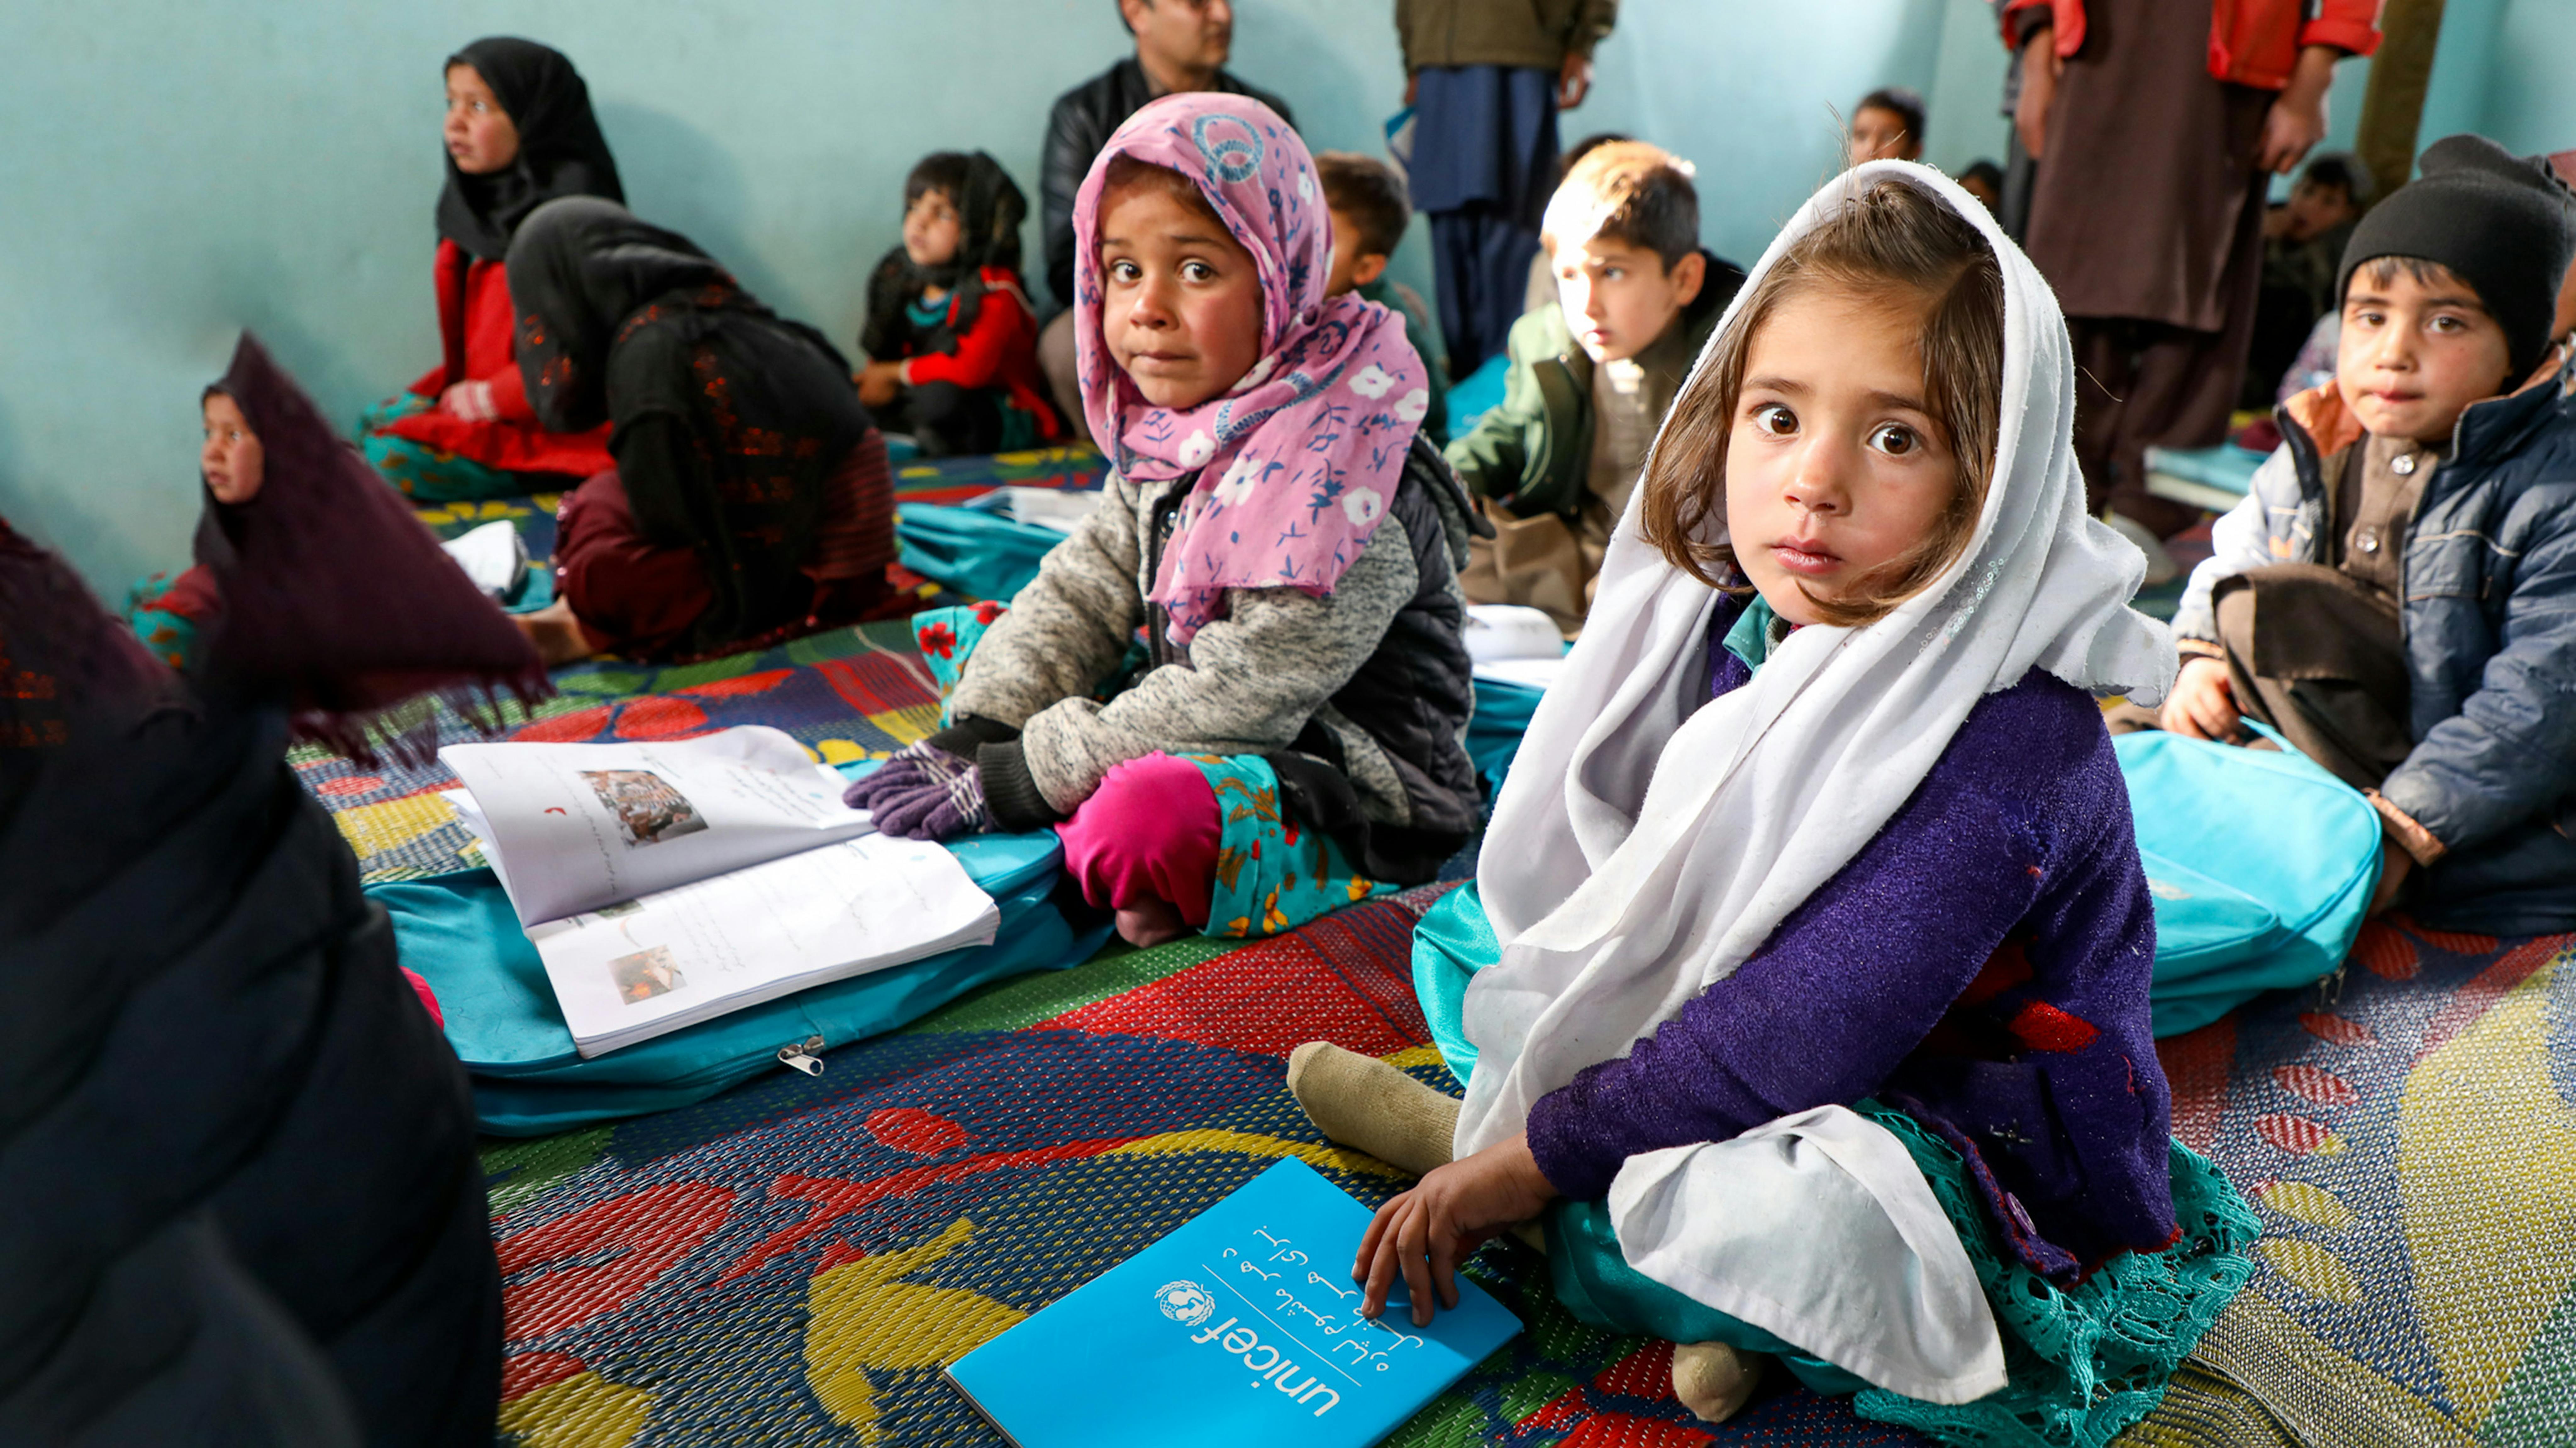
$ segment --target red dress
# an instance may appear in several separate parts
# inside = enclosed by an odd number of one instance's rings
[[[954,353],[928,352],[906,356],[905,382],[911,385],[945,382],[969,389],[999,388],[1005,392],[1013,405],[1034,417],[1040,438],[1051,443],[1063,439],[1065,429],[1055,410],[1037,354],[1039,328],[1013,269],[987,265],[979,270],[985,291],[971,327],[957,338]],[[948,304],[948,324],[953,327],[958,301],[953,291]]]
[[[608,426],[577,434],[550,434],[539,425],[527,401],[515,356],[514,313],[502,263],[472,258],[452,240],[440,240],[434,266],[444,352],[443,362],[410,386],[409,392],[435,401],[447,387],[469,379],[489,383],[498,417],[471,421],[434,408],[385,423],[384,432],[504,471],[570,474],[576,480],[614,467],[607,448]]]

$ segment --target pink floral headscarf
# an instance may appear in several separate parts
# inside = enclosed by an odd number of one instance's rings
[[[1075,206],[1077,361],[1086,416],[1121,476],[1135,482],[1167,481],[1198,472],[1148,597],[1170,613],[1169,640],[1183,645],[1212,617],[1227,589],[1293,587],[1319,597],[1329,595],[1383,517],[1428,404],[1425,366],[1407,339],[1401,318],[1352,294],[1326,299],[1331,247],[1329,215],[1308,149],[1287,122],[1257,100],[1218,93],[1176,93],[1136,111],[1112,136],[1084,181]],[[1260,359],[1234,388],[1194,408],[1177,410],[1149,405],[1107,351],[1103,336],[1098,214],[1110,162],[1121,154],[1189,176],[1258,267],[1264,298]]]

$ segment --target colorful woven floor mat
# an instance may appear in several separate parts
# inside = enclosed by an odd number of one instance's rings
[[[949,505],[962,504],[1004,486],[1081,490],[1100,487],[1106,468],[1105,457],[1087,444],[1044,448],[985,456],[913,459],[895,464],[894,490],[898,505],[910,502]]]
[[[664,668],[603,659],[554,671],[558,695],[530,713],[511,707],[501,737],[568,742],[675,739],[742,724],[764,724],[787,731],[828,763],[879,757],[938,728],[938,694],[905,623],[889,622],[828,631],[768,650]],[[456,784],[445,766],[362,768],[317,748],[301,746],[288,756],[308,788],[332,810],[369,883],[416,878],[482,863],[452,807],[438,795]],[[442,706],[436,718],[441,744],[486,738]]]
[[[1196,939],[993,987],[894,1035],[833,1051],[819,1079],[780,1071],[687,1111],[487,1151],[511,1338],[503,1425],[522,1448],[700,1443],[937,1445],[999,1442],[940,1378],[940,1366],[1186,1221],[1283,1155],[1297,1155],[1372,1204],[1401,1185],[1390,1167],[1322,1142],[1284,1090],[1284,1053],[1316,1037],[1392,1060],[1452,1091],[1409,990],[1409,932],[1436,886],[1353,907],[1281,938],[1235,949]],[[2178,1133],[2222,1165],[2265,1215],[2264,1267],[2158,1411],[2126,1440],[2154,1444],[2561,1443],[2576,1384],[2576,937],[2512,943],[2373,925],[2337,1004],[2281,996],[2170,1045]],[[1722,1428],[1693,1421],[1668,1392],[1669,1348],[1582,1328],[1548,1297],[1541,1260],[1515,1242],[1485,1248],[1472,1268],[1531,1328],[1389,1440],[1407,1448],[1914,1444],[1772,1373],[1752,1407]]]
[[[1351,907],[1289,935],[1236,950],[1196,939],[1003,985],[953,1005],[903,1033],[831,1052],[821,1078],[780,1071],[690,1110],[487,1152],[510,1326],[503,1426],[526,1448],[690,1443],[936,1445],[1000,1442],[939,1374],[945,1363],[1170,1231],[1283,1156],[1297,1155],[1372,1204],[1401,1184],[1392,1167],[1324,1143],[1284,1090],[1284,1054],[1317,1037],[1397,1061],[1450,1090],[1409,987],[1412,926],[1439,886]],[[1579,1327],[1545,1295],[1543,1263],[1518,1243],[1481,1253],[1476,1271],[1532,1328],[1397,1434],[1396,1444],[1686,1445],[1709,1441],[1670,1397],[1668,1352]],[[1726,1430],[1729,1443],[1898,1445],[1914,1438],[1856,1420],[1845,1406],[1792,1391],[1771,1393]]]
[[[559,695],[533,711],[508,710],[503,737],[571,742],[671,739],[752,722],[785,729],[830,763],[881,756],[937,728],[938,694],[901,621],[836,630],[765,650],[667,668],[602,658],[553,672]],[[308,786],[335,813],[369,883],[416,878],[482,862],[440,793],[456,783],[445,767],[360,769],[317,749],[304,748],[290,756]],[[913,460],[896,465],[897,502],[956,504],[1008,485],[1076,489],[1097,487],[1105,464],[1097,452],[1084,445],[984,456]],[[423,507],[416,514],[442,539],[497,520],[510,520],[527,544],[532,567],[543,568],[552,556],[559,493]],[[962,600],[907,572],[897,579],[925,607]],[[436,719],[440,744],[485,738],[443,708]]]
[[[2274,997],[2161,1047],[2175,1090],[2175,1134],[2210,1156],[2255,1203],[2265,1222],[2261,1272],[2204,1344],[2160,1413],[2132,1436],[2158,1444],[2508,1445],[2576,1443],[2576,1112],[2576,935],[2509,943],[2398,925],[2370,924],[2357,942],[2339,1001]]]

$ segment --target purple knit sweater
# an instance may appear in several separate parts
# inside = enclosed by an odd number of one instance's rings
[[[1717,983],[1622,1058],[1594,1065],[1532,1107],[1526,1131],[1539,1167],[1562,1195],[1599,1199],[1629,1155],[1726,1138],[1789,1113],[1871,1097],[1902,1110],[1964,1151],[1999,1231],[2034,1270],[2069,1281],[2122,1249],[2159,1250],[2177,1236],[2168,1176],[2169,1090],[2151,1043],[2148,992],[2156,937],[2123,779],[2097,706],[2083,693],[2036,669],[2015,686],[1979,701],[1915,794],[1854,859],[1792,914],[1735,974]],[[1712,646],[1712,698],[1750,678],[1743,662]],[[1739,608],[1721,605],[1711,639],[1722,639]]]

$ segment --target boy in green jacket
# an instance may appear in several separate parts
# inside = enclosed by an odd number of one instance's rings
[[[1663,415],[1745,273],[1699,247],[1697,198],[1686,164],[1653,145],[1630,141],[1596,147],[1571,169],[1548,204],[1542,239],[1556,279],[1558,300],[1522,317],[1508,334],[1511,364],[1504,400],[1444,453],[1497,531],[1493,541],[1478,540],[1461,583],[1470,602],[1525,605],[1545,610],[1569,639],[1579,634],[1602,557]]]

